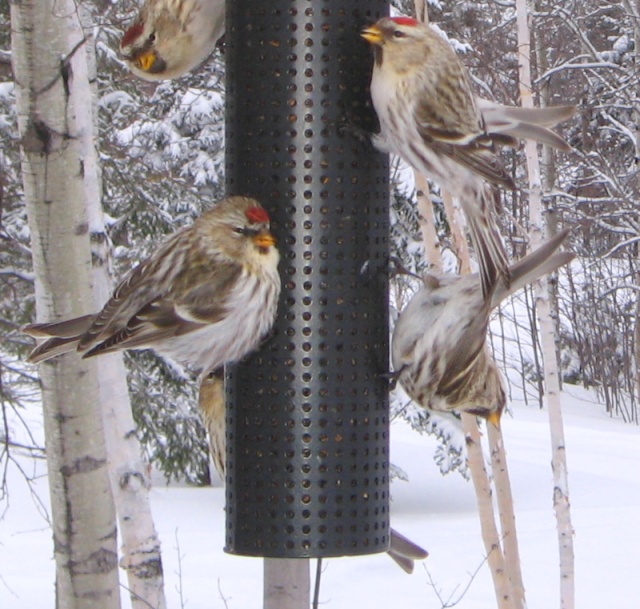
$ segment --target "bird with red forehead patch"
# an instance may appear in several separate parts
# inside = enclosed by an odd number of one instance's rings
[[[279,254],[271,232],[268,213],[255,199],[235,196],[223,199],[195,220],[192,225],[175,233],[149,257],[126,275],[100,312],[68,320],[30,325],[23,330],[32,337],[46,339],[30,353],[29,362],[42,362],[74,350],[84,358],[125,349],[152,349],[160,354],[194,367],[204,374],[225,364],[238,361],[259,345],[274,323],[281,286],[278,270]]]
[[[160,80],[177,78],[191,71],[204,61],[213,51],[218,41],[224,33],[225,0],[146,0],[135,21],[123,35],[120,45],[120,51],[128,66],[136,75],[146,80]]]
[[[466,69],[448,42],[433,28],[408,17],[384,18],[362,30],[362,35],[374,48],[374,63],[371,82],[371,96],[380,124],[380,133],[373,137],[374,144],[383,151],[397,154],[415,169],[432,179],[459,199],[466,216],[479,267],[483,292],[486,296],[499,275],[508,285],[509,279],[509,263],[495,220],[495,192],[485,184],[511,189],[516,187],[495,151],[495,144],[517,146],[520,138],[529,138],[566,151],[568,144],[548,128],[571,116],[576,109],[572,105],[537,109],[506,107],[493,102],[476,98]]]

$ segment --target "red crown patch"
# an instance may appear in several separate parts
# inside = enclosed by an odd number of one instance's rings
[[[391,20],[395,22],[395,23],[399,25],[414,26],[418,25],[419,23],[416,19],[409,17],[403,16],[399,16],[401,17],[392,17]]]
[[[246,218],[252,223],[269,223],[269,216],[267,212],[261,207],[253,207],[248,209],[245,213]]]
[[[125,47],[129,45],[137,39],[141,35],[143,31],[143,24],[138,22],[129,28],[123,36],[121,42],[121,47]]]

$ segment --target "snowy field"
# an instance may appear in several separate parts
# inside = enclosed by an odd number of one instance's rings
[[[457,473],[442,478],[431,458],[431,439],[414,434],[403,422],[392,426],[392,461],[409,473],[410,482],[393,482],[392,523],[396,529],[423,545],[431,555],[408,577],[385,555],[327,560],[323,578],[320,606],[330,609],[379,608],[428,609],[441,607],[434,585],[444,600],[456,601],[469,585],[456,607],[460,609],[489,609],[496,606],[490,575],[483,556],[473,490]],[[577,609],[640,608],[640,581],[637,577],[640,563],[640,428],[607,417],[589,394],[571,386],[563,396],[576,557],[576,605]],[[262,605],[262,560],[223,554],[223,488],[154,488],[152,498],[155,519],[162,541],[169,608],[256,609]],[[559,609],[558,553],[552,499],[551,459],[547,414],[534,407],[514,404],[514,417],[504,416],[503,427],[515,499],[517,523],[529,609]],[[23,482],[12,472],[9,505],[0,524],[0,609],[37,609],[54,607],[54,572],[50,531]],[[38,487],[41,498],[47,503],[46,479],[42,478]],[[128,607],[127,595],[123,592],[123,607]]]

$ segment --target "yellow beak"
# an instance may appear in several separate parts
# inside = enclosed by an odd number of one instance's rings
[[[493,424],[496,428],[500,429],[501,411],[497,410],[492,412],[488,415],[487,420],[488,422]]]
[[[150,72],[156,60],[156,56],[154,51],[147,51],[139,56],[138,63],[141,69],[146,72]]]
[[[360,35],[371,44],[382,46],[384,42],[382,33],[380,29],[374,25],[363,29]]]
[[[267,248],[276,244],[276,240],[270,233],[266,232],[267,233],[261,233],[253,237],[252,239],[255,245],[261,248]]]

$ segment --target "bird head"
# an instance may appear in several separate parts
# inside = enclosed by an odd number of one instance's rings
[[[419,30],[421,25],[417,20],[409,17],[386,17],[381,19],[373,25],[367,27],[362,30],[361,35],[366,40],[372,44],[382,46],[388,42],[398,41],[409,38],[414,37]]]
[[[424,63],[428,58],[425,54],[430,52],[434,45],[439,45],[438,35],[426,25],[410,17],[384,17],[374,24],[366,27],[361,32],[361,36],[373,45],[377,63],[381,63],[383,55],[385,60],[394,63],[398,63],[397,68],[408,65]]]
[[[224,14],[221,7],[219,15],[198,13],[194,8],[189,12],[189,4],[180,2],[155,2],[147,0],[134,24],[125,32],[120,43],[120,52],[131,71],[142,79],[153,81],[177,78],[189,72],[199,65],[213,50],[217,41],[223,30]],[[220,4],[214,1],[209,4]]]
[[[228,256],[232,259],[242,260],[245,265],[277,265],[279,258],[275,237],[270,233],[270,219],[268,213],[254,198],[234,196],[223,199],[212,209],[204,214],[195,222],[201,222],[204,229],[205,239],[211,232],[215,233],[215,238],[210,241],[215,242],[220,249],[223,256]]]
[[[143,20],[143,13],[140,18],[126,31],[121,40],[120,51],[132,72],[146,80],[160,80],[166,78],[167,64],[159,53],[157,45],[158,41],[158,36],[153,20]]]

